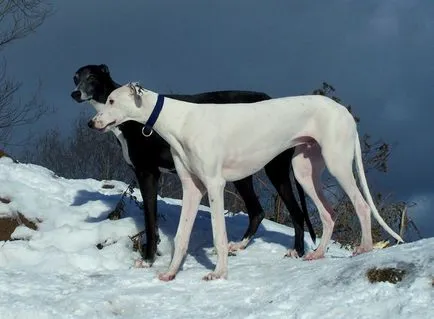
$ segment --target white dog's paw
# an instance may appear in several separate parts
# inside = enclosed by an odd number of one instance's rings
[[[159,280],[164,281],[166,282],[171,281],[176,278],[175,277],[176,275],[170,272],[166,272],[168,273],[162,273],[158,275]]]

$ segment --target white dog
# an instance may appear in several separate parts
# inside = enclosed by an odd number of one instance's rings
[[[333,231],[334,223],[332,217],[333,212],[322,191],[320,179],[325,165],[352,201],[360,221],[362,233],[361,244],[356,250],[356,254],[372,250],[371,221],[370,211],[384,229],[399,242],[404,241],[383,220],[376,209],[369,191],[362,163],[360,143],[354,119],[345,107],[326,97],[317,95],[279,98],[250,104],[224,105],[204,104],[198,105],[162,97],[155,93],[144,89],[136,83],[131,83],[114,90],[107,99],[106,107],[89,122],[90,126],[105,132],[128,120],[132,120],[147,124],[150,135],[153,124],[155,129],[170,145],[176,168],[182,183],[183,192],[181,216],[175,239],[175,250],[168,272],[159,275],[159,279],[167,281],[174,278],[186,253],[192,228],[201,198],[208,191],[211,210],[214,243],[217,253],[216,269],[203,278],[208,280],[227,277],[227,266],[228,246],[224,215],[224,200],[223,193],[226,181],[238,180],[258,171],[268,162],[286,149],[297,146],[293,161],[295,176],[317,207],[323,224],[323,233],[318,249],[306,255],[306,259],[322,258]],[[357,187],[352,168],[354,156],[365,200]]]

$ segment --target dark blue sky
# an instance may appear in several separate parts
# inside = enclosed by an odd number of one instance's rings
[[[432,158],[434,151],[431,140],[434,135],[434,62],[434,1],[398,0],[295,1],[285,0],[262,1],[242,0],[192,0],[116,1],[112,0],[76,1],[56,0],[55,5],[57,12],[34,34],[8,47],[3,53],[7,59],[9,76],[24,83],[22,98],[34,90],[39,79],[43,82],[42,97],[58,111],[34,127],[37,132],[52,127],[61,127],[66,133],[79,112],[89,106],[75,104],[69,95],[73,87],[72,77],[77,68],[86,64],[107,63],[115,80],[122,83],[136,79],[150,89],[164,93],[193,93],[223,89],[239,89],[263,91],[275,97],[308,93],[326,81],[333,85],[344,102],[352,105],[354,112],[361,117],[360,131],[390,142],[393,147],[389,174],[368,177],[373,187],[393,193],[397,199],[418,201],[419,206],[411,211],[424,236],[434,236],[434,195]]]

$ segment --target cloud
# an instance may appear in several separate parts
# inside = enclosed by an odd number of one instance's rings
[[[369,27],[376,31],[377,36],[385,37],[398,36],[399,34],[399,21],[395,11],[394,10],[390,10],[388,2],[383,2],[379,7],[374,13],[372,17],[369,22]]]

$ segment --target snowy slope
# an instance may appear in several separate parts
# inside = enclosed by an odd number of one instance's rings
[[[126,185],[112,180],[113,189],[102,189],[104,182],[93,180],[67,180],[42,167],[28,164],[15,164],[3,157],[0,161],[0,197],[11,199],[9,204],[0,203],[0,216],[20,212],[28,218],[42,220],[38,231],[32,231],[20,226],[14,233],[15,237],[28,239],[0,243],[0,318],[265,318],[431,318],[434,313],[434,288],[431,283],[434,273],[434,238],[390,248],[351,258],[349,252],[332,244],[325,259],[312,262],[283,258],[287,248],[292,245],[293,229],[268,221],[263,222],[253,243],[244,251],[229,259],[229,279],[211,282],[202,282],[201,277],[214,267],[210,218],[207,207],[202,207],[195,224],[187,258],[175,281],[167,283],[157,281],[156,274],[168,266],[180,211],[179,200],[159,199],[160,225],[162,241],[159,247],[163,254],[151,269],[132,268],[138,254],[132,251],[132,244],[128,237],[142,229],[143,218],[139,209],[132,203],[127,206],[128,217],[115,221],[106,220],[106,216],[115,206]],[[371,284],[366,277],[366,270],[373,266],[399,266],[407,269],[408,275],[398,284],[383,283]],[[239,240],[247,224],[247,215],[239,214],[226,219],[230,240]],[[108,244],[103,250],[96,249],[96,244],[104,242]]]

